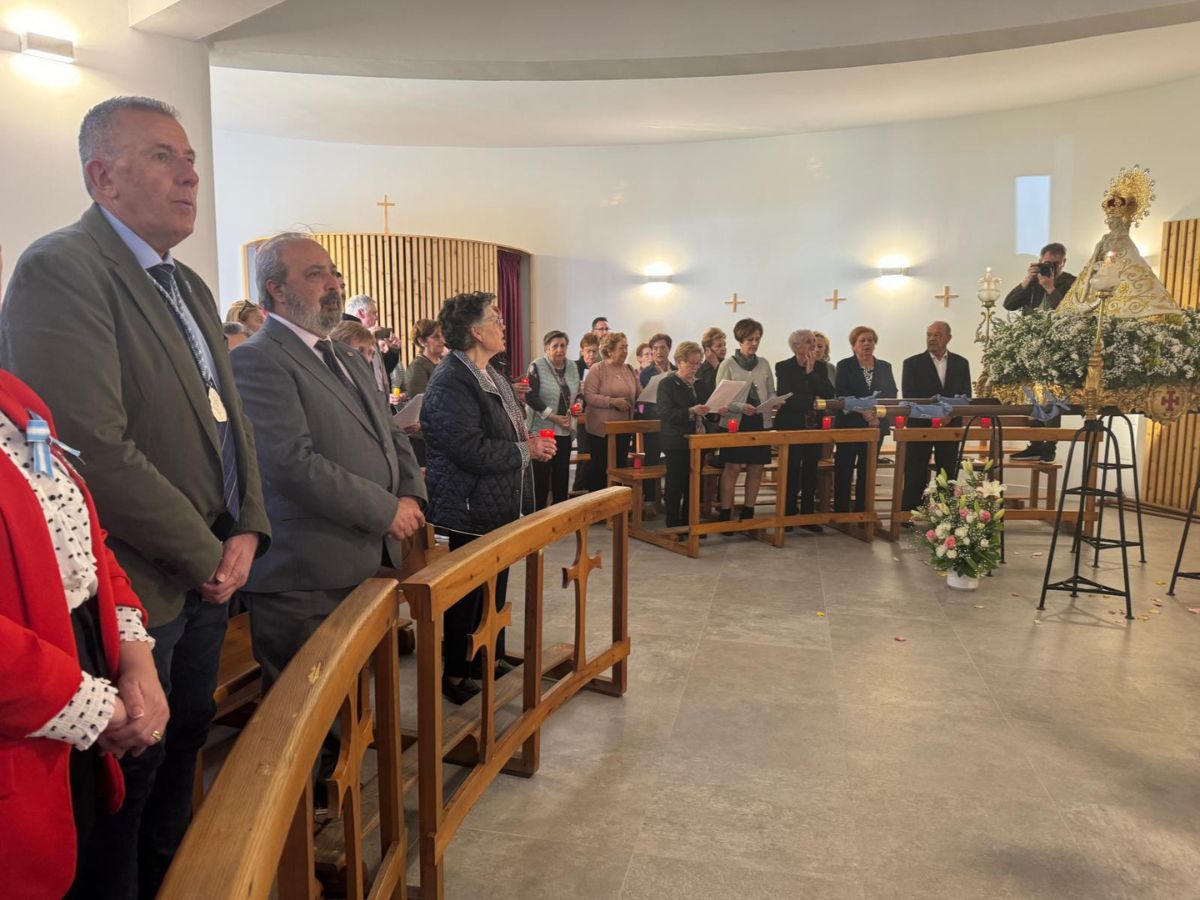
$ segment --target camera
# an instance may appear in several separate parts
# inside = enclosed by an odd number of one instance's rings
[[[1055,271],[1056,267],[1054,263],[1047,263],[1043,262],[1038,264],[1038,275],[1045,277],[1054,277],[1056,273]]]

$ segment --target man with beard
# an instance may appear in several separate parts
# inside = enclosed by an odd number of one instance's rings
[[[256,256],[259,296],[270,317],[258,333],[231,354],[235,378],[255,434],[268,517],[277,530],[272,548],[254,564],[243,594],[250,612],[253,649],[269,687],[308,637],[359,583],[374,574],[383,560],[399,566],[399,542],[422,527],[426,488],[407,436],[394,423],[362,355],[327,336],[342,319],[343,303],[330,257],[321,244],[302,234],[285,233],[268,240]]]

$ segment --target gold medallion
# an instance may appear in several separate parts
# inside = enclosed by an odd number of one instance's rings
[[[216,421],[220,423],[224,423],[228,420],[227,412],[219,394],[214,386],[209,386],[208,391],[208,395],[211,411]]]

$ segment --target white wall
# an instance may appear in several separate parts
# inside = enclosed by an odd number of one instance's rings
[[[680,339],[750,314],[766,325],[762,354],[773,360],[785,355],[788,331],[811,326],[831,334],[836,358],[848,354],[847,333],[857,323],[871,323],[881,335],[880,356],[895,362],[922,349],[924,329],[936,317],[952,321],[956,350],[978,360],[971,338],[979,315],[976,280],[988,264],[1012,287],[1030,260],[1014,253],[1014,177],[1027,174],[1053,175],[1052,236],[1066,243],[1074,263],[1086,257],[1104,229],[1099,203],[1109,179],[1123,164],[1149,165],[1159,184],[1152,218],[1134,234],[1156,264],[1163,219],[1200,216],[1200,177],[1194,149],[1200,145],[1200,78],[1145,90],[1004,114],[779,138],[688,144],[591,148],[517,149],[395,148],[288,140],[217,131],[215,141],[223,306],[241,292],[239,245],[252,238],[302,224],[318,230],[375,231],[383,224],[376,202],[385,190],[399,204],[390,214],[393,231],[499,241],[534,253],[535,333],[561,326],[575,339],[598,313],[635,339],[663,329]],[[878,260],[891,252],[910,257],[915,273],[900,290],[889,292],[876,280]],[[642,285],[642,268],[660,259],[676,271],[672,292],[653,300]],[[932,296],[947,283],[961,296],[947,311]],[[836,288],[852,299],[834,312],[823,300]],[[735,291],[748,302],[735,317],[723,303]]]
[[[7,277],[20,254],[36,237],[75,221],[90,202],[84,189],[77,150],[78,129],[84,113],[97,102],[117,94],[147,94],[175,104],[199,158],[198,167],[202,181],[195,233],[176,251],[179,258],[197,269],[216,290],[218,259],[213,194],[208,54],[205,45],[139,33],[129,29],[127,0],[38,0],[36,24],[26,24],[31,4],[0,2],[0,29],[9,31],[29,29],[75,40],[77,64],[68,66],[0,51],[0,245],[4,250]]]

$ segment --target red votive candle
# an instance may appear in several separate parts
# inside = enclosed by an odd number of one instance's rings
[[[539,436],[540,438],[553,440],[555,437],[555,432],[551,429],[543,429],[539,431]]]
[[[582,412],[582,408],[580,403],[577,402],[572,406],[571,411],[573,415],[577,416]]]
[[[942,419],[936,417],[932,419],[932,428],[942,428]]]
[[[731,418],[728,422],[728,429],[729,433],[736,433],[738,430],[738,419]]]
[[[991,429],[992,421],[990,417],[982,417],[981,420],[981,427],[987,429]]]
[[[638,469],[642,468],[643,464],[643,458],[640,456],[634,456],[632,461],[633,465],[633,468]]]
[[[529,384],[529,378],[527,377],[522,377],[520,380],[520,384],[528,386]]]
[[[826,416],[822,418],[822,429],[827,430],[832,429],[833,422],[833,418],[830,416]]]
[[[904,429],[906,422],[906,416],[896,416],[894,419],[895,428],[900,429]]]

